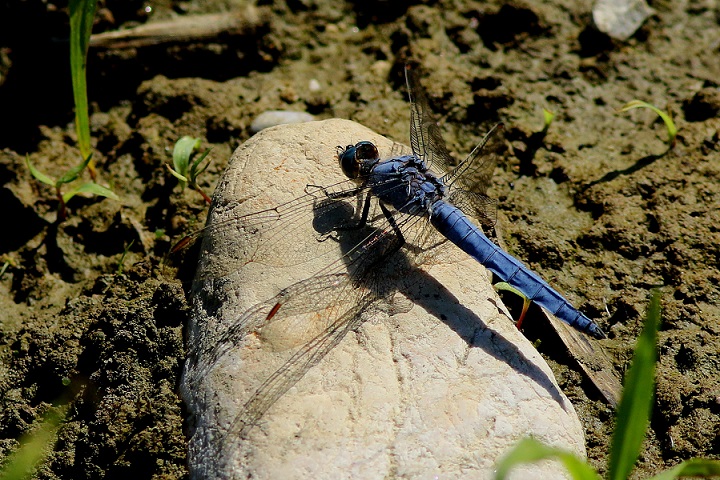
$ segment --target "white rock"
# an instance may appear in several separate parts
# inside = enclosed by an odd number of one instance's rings
[[[279,110],[273,110],[269,111],[265,111],[256,117],[251,124],[250,129],[254,134],[269,127],[285,124],[299,123],[312,121],[316,119],[310,114],[306,112],[302,112]]]
[[[596,0],[592,11],[593,17],[593,21],[599,30],[604,33],[615,39],[623,41],[629,38],[641,27],[645,20],[656,12],[646,4],[645,0]]]
[[[311,258],[318,245],[311,222],[302,221],[293,232],[292,241],[307,263],[286,266],[278,257],[244,265],[242,235],[219,234],[205,241],[203,260],[193,288],[193,315],[189,328],[189,342],[209,346],[212,354],[189,355],[181,389],[191,414],[189,459],[192,478],[234,478],[281,479],[490,478],[497,458],[528,434],[542,441],[584,455],[583,431],[573,408],[557,386],[548,366],[516,328],[491,286],[485,269],[458,251],[457,262],[408,272],[398,286],[405,296],[366,311],[359,327],[350,332],[294,385],[279,389],[280,397],[244,436],[226,434],[235,421],[247,412],[243,407],[260,385],[281,366],[293,349],[318,333],[309,325],[311,317],[303,317],[305,324],[297,325],[292,317],[247,335],[239,348],[215,347],[224,339],[222,332],[252,306],[272,298],[283,288],[308,277],[328,263],[328,258]],[[336,147],[367,139],[376,143],[382,153],[391,151],[392,142],[355,123],[343,120],[331,120],[278,127],[259,133],[238,148],[215,193],[210,223],[278,204],[303,194],[306,183],[328,185],[343,180],[335,159]],[[567,478],[559,464],[544,463],[516,469],[512,479]],[[313,320],[326,319],[329,311],[321,311]],[[334,290],[316,295],[337,295]]]
[[[319,92],[322,88],[320,83],[317,79],[313,78],[308,82],[308,87],[309,91],[315,93]]]

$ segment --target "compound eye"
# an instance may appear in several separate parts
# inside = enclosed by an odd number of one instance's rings
[[[343,172],[349,179],[356,179],[359,175],[360,166],[358,161],[356,159],[356,154],[357,150],[356,146],[348,145],[345,149],[338,153],[338,161]]]
[[[375,160],[379,158],[378,148],[372,142],[366,141],[362,141],[355,145],[356,153],[355,155],[358,160]]]

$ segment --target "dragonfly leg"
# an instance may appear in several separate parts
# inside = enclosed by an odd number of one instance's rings
[[[401,230],[397,224],[392,214],[382,202],[379,202],[380,208],[385,216],[392,227],[395,233],[398,240],[397,250],[405,244],[405,239],[403,235]]]
[[[357,222],[349,222],[345,225],[340,225],[335,227],[335,231],[345,231],[356,230],[365,227],[367,223],[372,198],[369,194],[364,197],[362,212],[360,218]]]

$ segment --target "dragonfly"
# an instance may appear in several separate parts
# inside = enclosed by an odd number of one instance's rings
[[[186,364],[185,377],[191,385],[202,380],[228,352],[239,347],[245,337],[276,322],[292,318],[307,323],[321,323],[309,340],[290,352],[285,360],[247,399],[226,434],[244,439],[269,408],[366,318],[363,314],[380,300],[392,296],[396,292],[388,278],[401,277],[408,269],[441,261],[451,242],[510,285],[563,321],[594,338],[603,339],[605,335],[596,323],[578,310],[539,276],[490,240],[472,218],[485,227],[493,227],[496,219],[496,202],[487,196],[496,158],[484,150],[493,131],[461,162],[456,165],[432,116],[427,97],[414,72],[407,66],[405,71],[411,109],[410,134],[411,153],[382,159],[375,144],[366,140],[337,148],[338,163],[348,180],[329,186],[307,185],[304,195],[277,206],[213,224],[179,242],[173,251],[203,237],[211,238],[221,230],[234,229],[245,234],[234,261],[220,271],[201,262],[194,282],[218,281],[233,269],[252,262],[279,265],[319,258],[334,258],[320,271],[283,289],[276,295],[251,307],[223,327],[211,341],[191,331],[189,360]],[[297,242],[297,231],[311,222],[318,236],[311,247]]]

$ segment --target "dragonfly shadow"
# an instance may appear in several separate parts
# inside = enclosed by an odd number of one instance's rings
[[[402,249],[388,253],[388,257],[374,259],[375,264],[372,269],[368,268],[371,274],[353,265],[348,265],[348,270],[358,277],[353,280],[361,284],[361,288],[370,289],[377,300],[387,299],[400,292],[414,304],[419,306],[451,328],[470,348],[479,348],[495,358],[507,364],[518,373],[529,377],[548,393],[558,404],[565,408],[565,403],[562,394],[550,376],[524,355],[522,351],[512,342],[486,324],[481,317],[467,307],[439,280],[415,263],[411,249]],[[377,233],[377,229],[367,226],[357,229],[339,230],[337,238],[345,259],[353,260],[351,253],[360,239],[366,239]],[[318,225],[330,225],[334,222],[326,220],[318,221]],[[391,236],[388,242],[397,241],[397,237]],[[446,245],[441,248],[456,248]],[[338,225],[336,217],[334,224]],[[426,253],[420,256],[427,257]]]
[[[533,361],[527,358],[517,345],[487,325],[480,316],[462,304],[459,299],[432,275],[416,267],[411,273],[411,278],[418,279],[412,284],[399,289],[407,298],[447,325],[452,330],[471,348],[479,348],[495,358],[507,364],[518,373],[529,377],[548,393],[561,407],[565,408],[565,403],[562,394],[550,376]],[[448,309],[453,313],[448,315]]]

